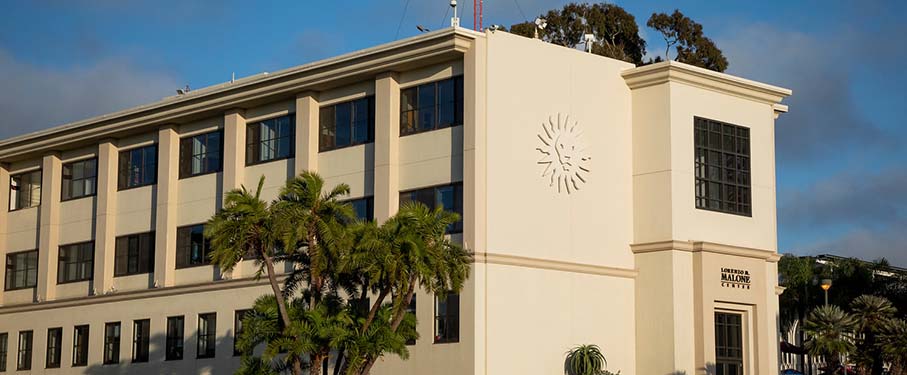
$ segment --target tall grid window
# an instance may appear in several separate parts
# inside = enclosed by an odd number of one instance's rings
[[[243,354],[238,345],[239,339],[243,333],[244,329],[243,319],[249,314],[251,313],[251,310],[236,310],[234,318],[234,329],[233,352],[233,356],[239,356]]]
[[[293,151],[295,143],[294,138],[294,116],[287,115],[280,117],[248,124],[247,127],[247,135],[246,164],[251,165],[276,160],[289,158],[293,156]]]
[[[748,128],[707,119],[695,117],[695,160],[696,208],[710,210],[747,216],[751,216],[750,136]]]
[[[183,359],[184,337],[184,317],[182,316],[167,317],[166,337],[165,356],[165,360],[179,360]]]
[[[374,215],[374,202],[372,197],[366,197],[364,198],[355,199],[347,201],[352,207],[356,219],[363,221],[369,221],[373,219]]]
[[[33,331],[29,330],[27,331],[19,331],[18,351],[17,360],[17,370],[21,371],[24,370],[30,370],[32,366],[33,344]]]
[[[89,341],[89,325],[82,325],[74,327],[73,346],[73,358],[72,365],[73,367],[82,366],[87,366],[88,361]]]
[[[460,215],[460,220],[450,225],[447,231],[449,233],[461,233],[463,228],[462,216],[463,210],[463,195],[461,182],[454,184],[424,188],[400,193],[400,197],[399,201],[401,205],[407,202],[414,201],[422,203],[431,209],[441,208]]]
[[[148,362],[149,358],[150,336],[150,319],[143,319],[139,320],[135,320],[133,326],[132,360],[133,363],[137,363]]]
[[[321,108],[319,117],[320,129],[319,151],[326,151],[370,142],[374,142],[374,97],[369,97],[355,100],[324,107]]]
[[[463,124],[463,77],[459,76],[439,81],[425,84],[401,90],[401,97],[400,136],[406,135],[459,125]]]
[[[434,342],[437,343],[459,342],[459,294],[448,294],[443,297],[435,296],[435,333]]]
[[[8,341],[8,333],[0,333],[0,372],[3,372],[7,370]]]
[[[716,375],[743,375],[743,344],[742,315],[737,313],[715,312]]]
[[[10,186],[9,209],[10,211],[39,206],[41,202],[42,170],[38,170],[14,175],[10,177]]]
[[[216,338],[216,313],[207,313],[205,314],[199,314],[198,321],[197,358],[215,358]]]
[[[119,363],[120,356],[121,322],[110,322],[105,324],[104,354],[103,363],[106,364],[114,364]]]
[[[157,145],[148,146],[120,152],[118,163],[118,189],[122,190],[132,188],[154,184],[157,177]]]
[[[46,356],[46,368],[59,368],[61,364],[62,337],[63,329],[58,327],[59,328],[52,328],[48,329]]]
[[[27,251],[7,254],[6,259],[5,290],[14,290],[32,288],[37,285],[37,280],[38,262],[37,258],[38,254],[37,250]]]
[[[97,187],[97,159],[90,159],[64,164],[62,167],[62,200],[70,200],[95,195]]]
[[[93,269],[94,242],[83,243],[67,245],[59,247],[58,267],[58,284],[83,281],[92,279]]]
[[[210,242],[204,237],[204,224],[195,225],[177,228],[177,241],[176,268],[183,268],[207,265],[211,263],[208,257],[211,251]]]
[[[154,232],[148,232],[118,237],[116,238],[115,247],[115,254],[114,275],[115,277],[139,274],[143,274],[152,272],[154,268]]]
[[[217,131],[180,139],[180,178],[190,177],[210,173],[217,172],[222,169],[222,132]]]

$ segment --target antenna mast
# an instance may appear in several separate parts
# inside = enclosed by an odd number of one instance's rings
[[[483,28],[483,0],[474,0],[474,6],[473,8],[474,12],[474,16],[473,23],[475,31],[481,31]]]

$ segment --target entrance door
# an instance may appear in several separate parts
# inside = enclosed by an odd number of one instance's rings
[[[716,358],[716,375],[743,375],[743,329],[742,322],[743,318],[742,314],[725,312],[715,312],[715,336]]]

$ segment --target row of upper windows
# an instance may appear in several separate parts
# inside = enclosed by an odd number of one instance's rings
[[[443,297],[435,296],[434,317],[434,343],[459,342],[459,320],[460,314],[458,294],[449,294]],[[215,358],[217,341],[217,313],[208,313],[198,314],[196,358]],[[185,319],[183,315],[168,317],[166,323],[166,335],[164,357],[168,361],[184,359]],[[133,331],[131,363],[144,363],[149,361],[150,353],[151,319],[133,320]],[[120,364],[121,328],[121,321],[104,323],[103,365]],[[72,367],[82,367],[88,364],[90,328],[88,324],[75,326],[73,333]],[[45,368],[60,368],[62,360],[63,327],[48,328],[46,344]],[[19,331],[15,368],[19,371],[32,370],[32,365],[34,335],[33,330]],[[244,330],[243,319],[251,310],[235,310],[234,315],[234,323],[233,356],[243,355],[235,340]],[[0,372],[7,371],[8,341],[8,333],[0,333]],[[416,298],[414,295],[407,309],[409,313],[416,314]],[[406,345],[414,345],[416,340],[410,340]],[[369,298],[364,301],[367,307]]]
[[[400,135],[408,135],[463,124],[463,80],[461,76],[408,88],[401,91]],[[328,151],[374,141],[375,106],[374,96],[322,107],[319,118],[319,151]],[[288,115],[248,124],[246,132],[246,166],[294,157],[295,148],[295,118]],[[179,148],[179,177],[184,178],[222,171],[223,165],[223,135],[221,130],[180,139]],[[120,151],[118,159],[118,190],[156,184],[158,151],[155,145]],[[96,195],[97,188],[97,158],[64,164],[62,174],[62,201]],[[40,205],[42,180],[41,170],[11,175],[9,210],[16,210]]]

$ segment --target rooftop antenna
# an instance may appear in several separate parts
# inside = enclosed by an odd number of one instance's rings
[[[534,37],[535,39],[539,39],[539,32],[540,30],[544,30],[547,26],[547,20],[543,18],[539,17],[537,17],[534,22],[536,26],[534,32]]]
[[[584,34],[585,51],[589,53],[592,53],[592,49],[595,38],[594,34],[590,33],[588,33]]]
[[[451,27],[456,28],[460,27],[460,20],[457,13],[457,0],[451,0],[450,3],[451,8],[453,8],[453,16],[451,20]]]
[[[428,32],[431,30],[426,27],[422,25],[417,25],[416,28],[421,32],[426,33],[424,32]]]
[[[232,72],[231,75],[231,81],[229,82],[234,83],[235,81],[235,72]]]

